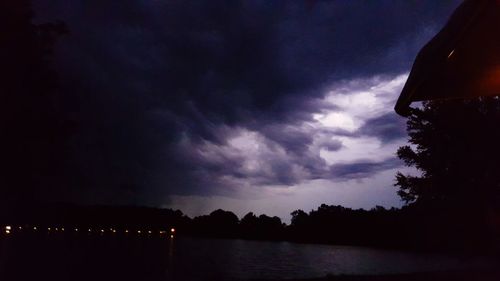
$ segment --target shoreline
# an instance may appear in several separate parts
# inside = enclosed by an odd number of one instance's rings
[[[276,279],[272,280],[268,279],[250,280],[248,281],[435,281],[479,281],[495,281],[500,280],[500,270],[472,270],[468,271],[462,270],[448,271],[426,272],[395,274],[371,275],[328,275],[324,277],[299,279]]]

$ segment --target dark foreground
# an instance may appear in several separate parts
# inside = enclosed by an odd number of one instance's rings
[[[8,235],[0,235],[0,280],[83,280],[87,281],[104,280],[162,281],[251,280],[355,281],[440,280],[500,280],[500,273],[497,269],[495,260],[476,260],[469,257],[463,257],[458,260],[441,258],[430,255],[403,253],[358,247],[295,244],[284,242],[265,242],[219,239],[199,239],[143,233],[139,234],[98,233],[43,233],[35,234],[12,233]],[[403,272],[430,272],[424,273],[407,274]],[[322,278],[308,278],[315,277],[326,276]]]
[[[496,281],[500,280],[500,271],[494,271],[490,270],[488,271],[458,271],[436,272],[405,274],[384,275],[368,276],[354,276],[350,275],[328,276],[323,278],[305,279],[297,279],[292,281],[435,281],[472,281]]]

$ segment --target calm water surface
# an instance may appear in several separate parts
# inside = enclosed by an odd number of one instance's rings
[[[494,266],[493,261],[479,258],[463,257],[455,257],[384,250],[359,247],[301,244],[282,242],[261,242],[255,241],[189,238],[183,237],[170,238],[84,237],[58,237],[54,236],[24,237],[16,237],[0,238],[0,280],[148,280],[217,280],[280,279],[322,277],[328,274],[373,274],[404,273],[439,270],[473,268]]]

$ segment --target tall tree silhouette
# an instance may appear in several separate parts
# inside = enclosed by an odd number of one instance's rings
[[[499,97],[464,100],[425,102],[422,108],[413,110],[407,122],[407,128],[411,145],[400,147],[397,154],[409,167],[414,167],[420,171],[422,175],[417,176],[398,173],[396,177],[396,184],[399,188],[398,194],[407,203],[455,206],[467,206],[471,209],[483,209],[498,206],[500,191],[500,166],[498,162],[500,158],[500,101]]]
[[[50,67],[49,61],[54,42],[59,35],[66,32],[65,24],[60,23],[34,24],[32,20],[34,15],[31,8],[31,1],[25,0],[0,1],[0,136],[0,157],[0,179],[2,207],[12,205],[16,202],[35,199],[41,194],[46,193],[54,184],[53,180],[57,175],[57,160],[62,154],[62,144],[67,132],[56,88],[57,75]]]

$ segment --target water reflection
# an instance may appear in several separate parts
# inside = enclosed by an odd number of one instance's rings
[[[166,275],[168,279],[173,279],[174,275],[173,276],[174,262],[173,264],[174,256],[174,240],[172,236],[171,239],[169,239],[167,250],[168,255],[166,269]]]
[[[171,249],[175,246],[176,250],[172,255],[174,268],[176,277],[182,276],[191,280],[220,279],[278,279],[322,277],[328,274],[369,274],[404,273],[456,269],[463,269],[490,266],[493,262],[477,258],[454,258],[454,257],[383,250],[357,247],[322,245],[297,244],[285,242],[265,242],[238,240],[199,239],[177,238],[172,242]]]
[[[11,235],[0,238],[0,280],[49,280],[92,280],[189,280],[270,279],[305,278],[321,277],[327,274],[368,274],[401,273],[478,267],[491,265],[493,261],[471,258],[458,258],[355,247],[339,246],[298,244],[283,242],[264,242],[237,240],[197,239],[192,238],[144,235],[140,236],[118,235],[103,236],[99,235],[43,235],[36,236]]]

